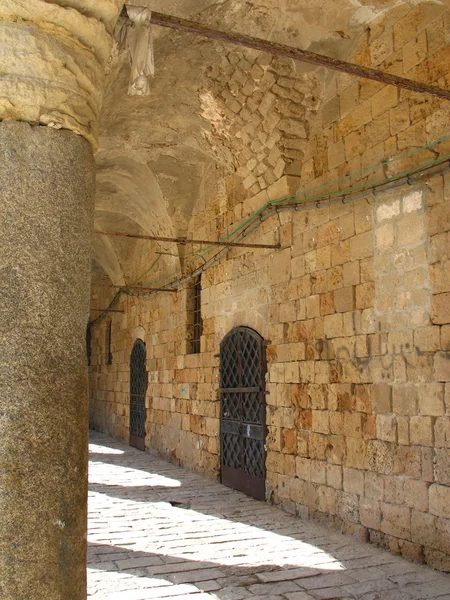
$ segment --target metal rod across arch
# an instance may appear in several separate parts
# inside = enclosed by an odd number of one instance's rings
[[[121,289],[127,290],[130,289],[144,291],[146,292],[151,291],[164,292],[175,293],[178,291],[175,289],[162,288],[154,287],[139,286],[129,285],[125,285],[103,284],[93,284],[94,286],[99,287],[103,287]]]
[[[450,91],[439,87],[360,65],[293,47],[245,35],[217,30],[196,22],[152,11],[151,20],[152,24],[188,33],[196,34],[208,38],[222,41],[304,62],[313,64],[359,77],[369,79],[408,90],[438,97],[450,100]]]
[[[106,309],[92,308],[91,307],[90,311],[95,312],[105,312],[107,311],[111,313],[123,313],[126,311],[122,310]]]
[[[137,234],[131,234],[119,232],[112,232],[94,231],[95,234],[130,238],[166,242],[173,242],[181,245],[185,245],[189,243],[203,245],[212,245],[228,247],[239,247],[277,249],[281,248],[281,244],[272,244],[238,243],[222,241],[201,240],[189,239],[182,237],[169,237],[153,236]]]

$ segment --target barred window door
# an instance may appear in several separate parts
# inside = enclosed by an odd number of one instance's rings
[[[221,480],[223,484],[243,492],[258,499],[265,500],[265,440],[266,436],[265,413],[265,375],[266,369],[265,348],[262,337],[252,329],[245,327],[234,328],[223,340],[220,348],[221,406]]]
[[[145,344],[142,340],[138,339],[135,343],[132,350],[130,362],[130,435],[129,444],[141,450],[145,450],[145,418],[146,414],[145,401],[147,386],[146,355],[146,348]]]

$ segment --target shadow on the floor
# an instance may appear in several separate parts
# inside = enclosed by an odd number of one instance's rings
[[[276,585],[278,581],[265,583],[256,575],[282,571],[284,580],[290,582],[291,591],[299,591],[298,586],[291,584],[294,579],[303,578],[310,581],[312,577],[325,573],[331,576],[345,576],[342,571],[329,571],[291,565],[277,565],[273,563],[247,566],[224,565],[217,562],[199,561],[186,559],[179,557],[141,551],[131,550],[127,547],[88,543],[88,568],[108,572],[121,573],[143,579],[154,580],[150,583],[156,586],[189,584],[194,585],[201,591],[213,591],[218,598],[229,598],[230,591],[226,588],[247,588],[253,585],[261,586],[250,591],[265,593],[269,591],[267,584]],[[348,584],[355,583],[352,579],[348,577]],[[347,598],[354,598],[350,594]]]
[[[154,455],[142,452],[97,432],[93,432],[93,441],[90,446],[103,452],[89,452],[89,462],[101,462],[136,472],[136,484],[139,479],[139,485],[131,486],[105,482],[89,481],[89,492],[105,494],[113,498],[145,503],[166,502],[180,508],[189,509],[211,516],[228,520],[272,532],[278,533],[273,522],[273,511],[277,510],[277,520],[292,527],[293,517],[267,503],[262,502],[222,485],[217,481],[199,475]],[[329,544],[329,536],[327,528],[295,518],[296,534],[287,536],[294,539],[308,538],[308,544],[311,540],[321,544],[321,550],[328,551],[322,547]],[[353,537],[342,537],[342,548],[349,550],[356,545],[361,550],[368,546]],[[215,497],[221,500],[221,510],[215,510],[213,501]],[[261,508],[255,511],[255,503],[261,504]],[[201,477],[201,490],[197,488]],[[355,557],[359,554],[355,548]]]
[[[271,576],[258,578],[256,574],[281,571],[284,593],[300,591],[292,582],[296,578],[308,584],[308,579],[325,573],[332,586],[350,585],[358,582],[345,572],[360,568],[361,582],[367,577],[367,585],[376,587],[383,583],[383,598],[389,598],[388,590],[396,588],[397,596],[391,596],[397,600],[405,598],[393,578],[397,567],[401,573],[418,571],[419,566],[402,561],[399,565],[399,558],[349,536],[339,536],[316,524],[295,518],[263,502],[255,509],[257,501],[205,478],[199,484],[200,476],[168,463],[157,457],[126,447],[112,439],[94,433],[91,460],[112,466],[111,480],[115,466],[120,467],[119,478],[125,474],[130,479],[130,470],[135,472],[138,485],[128,486],[109,482],[90,482],[90,493],[104,495],[116,499],[149,504],[169,503],[176,509],[191,511],[231,523],[238,523],[248,527],[236,539],[249,539],[249,548],[242,560],[243,564],[251,562],[255,552],[266,544],[270,545],[271,538],[257,533],[268,532],[276,537],[277,543],[296,544],[290,561],[286,553],[276,562],[272,554],[264,560],[262,552],[260,564],[230,566],[222,563],[219,554],[217,560],[203,561],[172,555],[132,550],[129,546],[89,544],[89,568],[160,580],[159,585],[167,583],[192,584],[202,591],[202,582],[207,580],[204,591],[213,591],[216,597],[225,600],[230,598],[228,586],[244,588],[255,585],[251,592],[261,596],[278,594],[274,578],[273,589],[264,586],[261,579],[271,581]],[[222,533],[219,526],[216,538],[207,538],[204,545],[212,544],[211,549],[222,542]],[[320,559],[309,563],[301,559],[303,547],[306,554]],[[380,570],[379,566],[392,565],[392,572]],[[220,580],[220,588],[214,590],[209,586]],[[430,580],[430,571],[426,570],[423,581]],[[216,510],[214,503],[216,497],[222,501]],[[358,597],[348,590],[346,598]],[[380,597],[374,588],[372,599]],[[224,525],[225,539],[227,529]]]

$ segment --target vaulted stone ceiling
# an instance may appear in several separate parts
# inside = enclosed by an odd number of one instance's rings
[[[127,96],[130,72],[129,54],[119,48],[115,49],[107,78],[107,89],[101,116],[99,150],[97,155],[98,177],[95,229],[170,236],[186,234],[188,223],[204,177],[214,163],[240,178],[247,194],[253,195],[287,172],[298,174],[311,122],[324,97],[332,72],[301,63],[296,64],[197,36],[154,27],[156,72],[149,97]],[[259,37],[343,59],[348,58],[370,22],[388,15],[390,11],[407,11],[418,0],[175,0],[134,0],[134,4],[161,12],[191,19],[225,31],[231,31]],[[133,241],[96,235],[94,241],[94,281],[105,273],[117,285],[123,284],[131,273],[134,254]],[[256,116],[256,106],[263,106]],[[285,86],[293,86],[288,94]]]

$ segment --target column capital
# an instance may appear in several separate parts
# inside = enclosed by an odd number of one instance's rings
[[[2,44],[0,55],[0,119],[23,121],[71,130],[87,138],[96,148],[98,117],[104,90],[104,69],[110,54],[114,27],[123,5],[124,0],[23,0],[0,0],[0,37]]]

